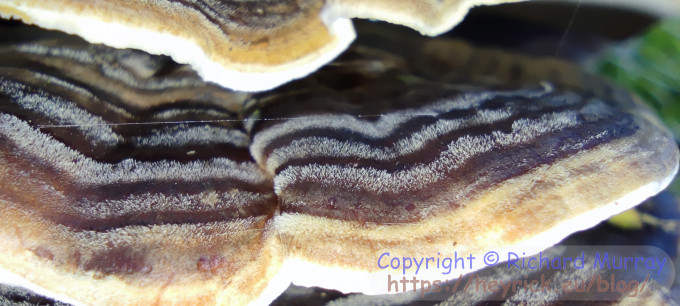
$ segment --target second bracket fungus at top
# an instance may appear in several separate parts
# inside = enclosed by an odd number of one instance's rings
[[[294,79],[303,77],[329,62],[348,47],[355,37],[353,26],[348,18],[357,17],[378,19],[408,26],[428,35],[441,34],[460,22],[471,6],[516,1],[498,0],[397,1],[375,0],[366,1],[348,0],[292,0],[278,1],[266,0],[250,1],[200,0],[118,0],[114,1],[38,0],[7,0],[0,2],[0,17],[14,18],[46,28],[59,30],[78,35],[91,42],[102,43],[119,48],[137,48],[150,53],[170,55],[177,62],[190,64],[204,79],[235,90],[246,91],[259,91],[271,89]]]

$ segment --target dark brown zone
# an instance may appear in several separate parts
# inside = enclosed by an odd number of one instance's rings
[[[165,244],[160,240],[157,245],[149,245],[137,242],[119,242],[107,241],[105,248],[97,249],[88,248],[75,251],[67,260],[80,269],[88,271],[96,271],[95,277],[104,277],[110,274],[147,274],[158,270],[162,275],[168,273],[181,275],[185,273],[193,274],[196,270],[208,278],[221,275],[227,277],[240,269],[244,263],[254,260],[258,253],[252,249],[261,247],[262,232],[252,232],[238,233],[224,240],[212,242],[209,238],[188,242],[191,247],[189,253],[181,252],[176,255],[170,253],[171,260],[175,265],[169,266],[157,258],[158,254],[152,254]],[[191,261],[196,262],[192,267]]]
[[[279,195],[281,212],[300,213],[343,220],[383,223],[414,222],[426,217],[420,213],[430,198],[443,192],[449,192],[446,186],[467,186],[476,184],[471,194],[452,195],[452,199],[448,206],[439,207],[429,214],[436,214],[444,210],[454,209],[460,205],[453,197],[469,199],[474,197],[476,193],[505,180],[522,175],[542,165],[552,164],[558,160],[607,142],[634,134],[639,128],[630,114],[617,114],[616,116],[593,122],[586,122],[576,127],[543,135],[534,139],[531,143],[511,146],[479,155],[470,159],[460,168],[447,173],[445,179],[406,194],[376,194],[369,191],[356,189],[346,190],[337,187],[342,182],[319,182],[299,181],[291,185]],[[582,144],[578,141],[587,137],[596,135],[604,131],[610,132],[604,137]],[[397,165],[385,170],[392,172],[410,168]],[[286,199],[305,202],[303,206],[287,203]],[[336,160],[333,164],[345,166],[352,162]],[[359,163],[356,167],[368,167],[374,165]],[[343,195],[352,197],[350,201],[343,201]],[[439,154],[439,148],[429,149]],[[320,165],[329,165],[329,161],[323,161]],[[306,164],[314,162],[309,160]],[[357,198],[361,201],[355,202]]]
[[[230,262],[224,256],[216,255],[208,255],[199,257],[196,266],[199,271],[205,275],[208,276],[216,275],[220,273],[230,269]]]
[[[289,95],[275,96],[274,101],[266,103],[264,107],[257,109],[261,118],[266,120],[258,121],[251,131],[250,135],[256,135],[261,131],[272,128],[290,118],[294,118],[318,115],[349,115],[368,122],[375,122],[379,120],[381,114],[412,109],[423,101],[439,101],[458,96],[462,93],[459,89],[448,89],[442,90],[441,85],[427,84],[423,86],[412,86],[410,90],[403,90],[410,85],[400,82],[377,90],[370,95],[384,94],[382,98],[372,100],[361,96],[367,94],[360,90],[351,94],[339,93],[326,89],[295,92]],[[287,140],[277,139],[265,145],[262,153],[265,158],[276,148],[290,142]],[[411,119],[405,124],[411,127],[426,124],[435,120],[434,116],[424,116]],[[474,109],[456,109],[447,114],[453,118],[463,118],[474,114],[478,111]],[[396,132],[387,137],[397,138],[412,132]],[[314,134],[332,136],[338,132],[334,130]],[[340,140],[354,133],[348,130],[342,131]],[[297,137],[307,135],[309,131],[300,131],[299,134],[289,134]],[[354,138],[364,138],[362,135]],[[386,138],[384,141],[389,142]]]
[[[21,53],[14,50],[0,53],[0,67],[9,71],[14,70],[24,70],[24,74],[30,74],[35,71],[61,79],[92,91],[97,96],[105,97],[107,101],[120,107],[131,108],[130,103],[122,103],[118,97],[98,87],[103,85],[96,80],[71,78],[73,71],[64,70],[64,67],[75,67],[86,70],[87,74],[107,79],[110,83],[122,85],[137,93],[149,96],[164,93],[170,90],[177,91],[195,90],[199,89],[203,91],[200,95],[194,98],[195,102],[201,102],[208,103],[215,99],[212,95],[219,92],[228,96],[230,92],[210,83],[205,83],[188,65],[180,65],[165,56],[154,56],[147,60],[154,60],[158,62],[155,72],[147,77],[139,77],[135,71],[128,69],[113,59],[102,58],[108,52],[115,52],[119,50],[103,47],[95,48],[85,42],[58,45],[52,46],[53,39],[45,41],[28,42],[28,46],[57,47],[77,52],[89,53],[94,59],[94,63],[81,62],[74,59],[49,54],[43,55],[28,53]],[[187,80],[195,81],[199,84],[189,85],[179,88],[173,87],[157,88],[145,88],[151,83],[166,80]],[[127,72],[137,84],[129,84],[120,80],[107,76],[104,70],[107,67]],[[123,53],[114,55],[123,56],[127,55]]]
[[[76,241],[77,247],[71,246],[63,250],[67,252],[58,257],[48,257],[54,256],[52,252],[42,247],[35,248],[36,255],[84,270],[97,272],[92,277],[99,278],[112,274],[147,274],[151,272],[156,272],[163,275],[201,272],[206,277],[212,277],[215,272],[223,275],[230,275],[234,273],[245,263],[254,260],[257,254],[254,250],[261,247],[262,231],[258,230],[264,226],[264,219],[247,226],[244,231],[238,230],[227,234],[220,229],[197,226],[193,231],[199,235],[187,241],[183,252],[170,252],[165,256],[161,255],[164,249],[170,248],[169,242],[157,239],[150,244],[143,240],[117,240],[114,235],[103,235],[99,237],[89,236],[98,240],[92,245],[93,239],[88,242]],[[216,234],[221,236],[225,239],[213,241]],[[49,246],[56,249],[64,247],[59,245]],[[83,229],[71,229],[75,234]],[[64,242],[69,246],[72,242]],[[159,260],[158,256],[166,258]],[[231,261],[225,260],[230,257]],[[194,261],[195,265],[190,264]]]
[[[398,162],[403,165],[400,169],[406,169],[419,164],[426,164],[432,162],[449,143],[463,136],[474,136],[488,134],[494,131],[508,133],[512,132],[512,124],[519,119],[535,119],[552,112],[558,112],[571,109],[577,110],[586,104],[586,100],[582,99],[574,105],[560,105],[567,97],[557,94],[550,94],[536,101],[520,96],[511,98],[503,97],[498,97],[487,100],[482,103],[479,109],[454,110],[434,116],[422,116],[411,119],[404,123],[388,136],[384,138],[371,139],[350,130],[341,130],[330,128],[298,131],[276,139],[267,144],[262,151],[262,156],[265,160],[275,149],[289,144],[296,139],[313,136],[324,137],[344,141],[348,139],[374,147],[391,147],[398,141],[427,125],[435,123],[438,119],[459,119],[468,118],[477,114],[481,110],[511,109],[515,114],[506,119],[488,124],[460,129],[430,142],[430,145],[406,156],[398,156]],[[393,169],[397,161],[393,160],[380,161],[365,159],[325,156],[317,160],[303,159],[293,159],[278,167],[274,172],[277,173],[289,166],[313,163],[331,164],[356,163],[378,169]],[[557,101],[557,103],[548,103]]]
[[[4,173],[13,180],[4,182],[6,192],[0,194],[2,199],[38,213],[44,218],[75,229],[105,231],[112,228],[136,225],[200,223],[229,220],[246,217],[272,214],[276,204],[271,182],[258,185],[232,179],[207,179],[200,182],[188,182],[180,180],[166,181],[155,180],[121,184],[102,185],[91,187],[81,186],[64,179],[64,175],[41,160],[34,159],[20,152],[11,152],[12,143],[0,135],[1,154],[6,162],[20,169],[22,173]],[[234,206],[226,207],[218,205],[212,210],[176,211],[178,210],[133,211],[125,215],[100,218],[76,212],[75,207],[80,206],[87,211],[87,205],[106,205],[104,200],[123,200],[133,195],[154,194],[194,196],[206,191],[213,191],[218,193],[235,191],[257,193],[265,197],[260,201],[248,203],[244,206]],[[196,207],[205,207],[209,204],[201,204],[199,199],[194,199]],[[44,190],[42,186],[50,186],[59,193],[57,194],[50,190]],[[25,188],[28,186],[35,186],[35,188]]]
[[[252,261],[257,255],[256,249],[261,247],[263,233],[260,229],[264,226],[264,219],[246,226],[243,231],[239,230],[235,232],[225,233],[220,229],[198,226],[194,229],[197,236],[186,241],[183,251],[167,253],[164,260],[158,258],[171,243],[158,239],[150,244],[146,241],[140,240],[117,240],[113,235],[105,235],[99,238],[99,245],[104,247],[95,248],[87,244],[80,248],[70,248],[66,250],[70,253],[66,261],[83,270],[99,272],[94,277],[104,277],[110,274],[145,274],[153,272],[164,274],[168,273],[181,275],[185,273],[193,274],[196,270],[206,277],[213,277],[212,273],[221,273],[221,275],[230,275],[234,273],[245,263]],[[223,239],[214,240],[215,235],[220,235]]]
[[[181,0],[165,0],[171,3],[178,3],[199,13],[215,25],[218,26],[225,35],[232,38],[237,37],[239,41],[245,40],[244,34],[239,35],[239,31],[246,29],[246,33],[256,31],[270,31],[282,28],[296,20],[301,14],[309,14],[310,7],[313,7],[314,1],[291,0],[285,1],[276,0],[262,1],[229,1],[225,0],[215,1],[213,5],[205,3],[197,4]]]
[[[146,55],[134,50],[119,50],[97,45],[92,45],[78,39],[61,38],[57,40],[28,41],[26,47],[63,48],[68,51],[88,53],[93,59],[94,63],[84,62],[64,56],[49,54],[43,55],[19,52],[12,48],[0,48],[0,68],[4,76],[41,88],[48,88],[58,95],[77,97],[79,95],[59,85],[46,86],[45,81],[34,76],[38,73],[61,80],[72,85],[86,89],[106,104],[96,100],[78,99],[80,106],[106,117],[107,113],[100,108],[105,105],[107,110],[116,113],[110,108],[117,107],[139,116],[157,108],[191,105],[192,107],[217,109],[228,118],[237,117],[247,94],[230,91],[210,83],[206,83],[187,65],[177,64],[168,57]],[[151,62],[149,75],[138,75],[138,71],[129,67],[132,63],[120,63],[121,58],[131,57],[135,59]],[[131,77],[132,84],[108,75],[108,70],[123,71]],[[178,84],[158,86],[168,81],[180,81],[184,84],[188,81],[187,86]]]
[[[153,265],[146,260],[146,255],[144,251],[125,246],[119,246],[117,247],[109,244],[104,252],[95,252],[93,257],[80,264],[80,268],[88,271],[92,270],[102,272],[106,274],[131,274],[135,273],[148,274],[153,270]]]
[[[195,89],[200,89],[204,91],[201,95],[193,98],[193,103],[208,104],[216,99],[212,95],[219,91],[227,96],[229,92],[207,83],[199,85],[188,85],[180,88],[174,87],[156,88],[146,88],[147,83],[155,81],[188,79],[200,82],[200,78],[195,72],[179,69],[187,66],[179,65],[169,60],[158,67],[155,73],[147,78],[139,78],[135,73],[124,68],[119,64],[108,62],[104,59],[100,59],[94,55],[96,62],[92,64],[79,62],[71,59],[48,55],[44,56],[11,52],[2,54],[0,58],[0,65],[7,77],[19,79],[26,83],[30,83],[36,78],[32,77],[36,72],[62,80],[66,82],[89,90],[96,96],[108,102],[133,112],[143,110],[123,101],[117,96],[101,88],[98,80],[72,78],[72,71],[64,71],[62,66],[76,66],[87,71],[86,73],[96,77],[106,78],[108,82],[126,87],[130,92],[134,92],[151,97],[169,91],[183,91]],[[134,77],[134,81],[139,83],[137,87],[107,76],[102,70],[106,66],[113,66],[109,69],[124,70]],[[77,45],[69,48],[69,50],[92,53],[93,51],[83,46]],[[40,42],[42,44],[29,44],[38,46],[49,47],[48,43]],[[37,85],[46,85],[41,83]]]
[[[252,161],[246,147],[237,147],[228,143],[204,144],[197,144],[178,147],[171,144],[152,148],[142,147],[137,147],[129,141],[133,136],[144,137],[154,134],[153,130],[174,125],[162,122],[154,123],[152,118],[160,111],[185,108],[195,110],[194,114],[183,114],[175,118],[165,119],[170,122],[178,122],[186,120],[192,120],[197,122],[183,122],[183,126],[203,126],[208,125],[228,129],[237,129],[245,133],[244,129],[239,126],[240,122],[235,115],[231,115],[225,110],[212,106],[191,105],[191,101],[177,103],[170,106],[161,106],[142,111],[132,112],[132,118],[122,117],[115,112],[109,110],[106,103],[99,102],[59,87],[54,87],[48,92],[41,88],[40,91],[34,88],[35,84],[25,83],[26,76],[14,81],[26,85],[25,94],[38,94],[42,91],[70,102],[75,106],[93,114],[101,116],[103,120],[112,124],[111,129],[122,136],[124,141],[114,147],[98,142],[88,140],[78,127],[47,127],[40,129],[66,145],[82,153],[86,156],[101,162],[114,163],[130,158],[142,161],[154,161],[167,159],[182,162],[187,162],[197,160],[207,160],[219,157],[224,157],[239,162]],[[11,98],[0,96],[0,111],[13,114],[23,120],[31,122],[35,126],[50,126],[56,124],[52,119],[19,107],[16,103],[11,102]],[[209,116],[200,113],[211,109],[223,112],[230,117],[221,117]],[[192,150],[194,154],[186,154]]]

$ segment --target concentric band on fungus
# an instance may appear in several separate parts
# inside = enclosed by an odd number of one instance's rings
[[[4,272],[21,277],[53,293],[87,303],[268,303],[291,283],[357,292],[386,294],[385,273],[376,263],[384,251],[396,256],[423,257],[455,252],[480,255],[487,251],[518,250],[527,254],[545,249],[567,236],[635,205],[664,188],[677,171],[679,151],[673,139],[652,113],[621,89],[559,60],[530,58],[484,49],[474,49],[460,42],[442,39],[412,42],[422,58],[414,59],[362,46],[355,47],[318,73],[270,92],[253,95],[236,93],[203,83],[189,68],[142,52],[93,46],[75,38],[49,33],[36,39],[5,40],[0,47],[0,219],[0,266]],[[419,279],[441,279],[440,272],[420,271]]]
[[[266,228],[276,209],[271,180],[248,156],[248,133],[241,127],[237,112],[246,95],[233,93],[205,83],[191,70],[163,58],[137,51],[113,49],[58,37],[3,45],[0,59],[0,216],[7,221],[0,226],[1,266],[49,290],[82,302],[133,303],[193,302],[198,303],[248,303],[263,297],[267,303],[288,286],[286,282],[267,290],[283,259],[278,241]]]

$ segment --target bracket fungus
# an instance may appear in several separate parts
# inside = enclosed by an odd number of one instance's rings
[[[90,45],[75,38],[52,33],[37,38],[5,41],[0,49],[0,166],[0,217],[11,222],[0,223],[1,265],[6,274],[35,284],[50,293],[90,303],[167,302],[231,303],[269,302],[292,282],[356,292],[385,293],[381,254],[426,258],[456,251],[478,255],[493,248],[537,252],[570,234],[633,206],[664,188],[678,170],[678,148],[667,130],[628,93],[569,64],[553,59],[535,59],[471,47],[461,42],[444,39],[414,41],[412,47],[426,59],[407,60],[398,54],[359,45],[313,76],[272,91],[254,95],[240,94],[206,84],[184,66],[142,52]],[[419,273],[420,278],[433,278],[441,275]]]
[[[396,271],[385,269],[381,258],[434,258],[459,253],[480,258],[487,251],[539,252],[567,236],[632,207],[665,188],[677,173],[680,154],[675,140],[653,113],[626,91],[567,62],[479,48],[448,38],[408,39],[408,51],[379,48],[404,42],[357,44],[312,75],[270,91],[255,93],[236,92],[207,82],[242,90],[267,89],[310,73],[344,50],[355,35],[346,17],[355,16],[396,20],[431,35],[447,30],[462,18],[455,8],[498,1],[415,1],[381,10],[386,1],[145,1],[7,1],[0,4],[0,13],[42,26],[77,33],[92,41],[168,54],[198,70],[161,55],[91,44],[79,38],[29,26],[0,26],[0,219],[0,282],[21,285],[68,302],[120,304],[173,303],[220,304],[269,303],[291,283],[371,294],[390,293],[384,280]],[[402,273],[432,280],[442,278],[441,270],[418,271],[405,267]],[[399,10],[411,7],[423,7],[422,13],[403,20]],[[467,273],[484,266],[454,268],[450,274]]]
[[[347,48],[356,36],[349,18],[355,17],[379,19],[411,27],[429,35],[438,35],[450,29],[461,20],[469,8],[476,5],[512,2],[519,0],[480,0],[472,1],[450,0],[443,1],[421,0],[396,2],[382,0],[360,1],[350,0],[222,1],[200,0],[102,1],[88,2],[69,0],[50,1],[34,0],[7,0],[0,4],[0,17],[17,18],[25,22],[78,35],[94,43],[102,43],[119,48],[136,48],[155,54],[170,55],[177,62],[190,64],[204,79],[235,90],[248,91],[268,90],[294,79],[303,77],[329,62]]]

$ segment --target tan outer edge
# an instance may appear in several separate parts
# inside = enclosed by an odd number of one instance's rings
[[[163,54],[171,56],[176,62],[190,64],[204,80],[232,89],[242,91],[261,91],[270,89],[294,79],[304,77],[329,62],[346,49],[356,36],[350,20],[345,18],[329,18],[323,9],[315,20],[318,24],[312,24],[303,29],[312,37],[304,46],[305,50],[280,50],[277,58],[264,58],[273,62],[266,63],[251,50],[240,50],[245,60],[255,62],[235,62],[221,51],[234,45],[226,42],[205,40],[209,35],[202,37],[187,37],[187,33],[180,33],[178,28],[166,24],[162,29],[151,29],[138,23],[125,23],[126,17],[112,13],[102,18],[101,13],[90,8],[64,4],[58,12],[47,7],[56,3],[33,1],[7,0],[0,4],[0,18],[17,18],[27,23],[35,24],[45,28],[58,30],[78,35],[93,43],[101,43],[118,48],[131,48],[140,49],[153,54]],[[216,50],[211,54],[205,52],[205,48]]]

